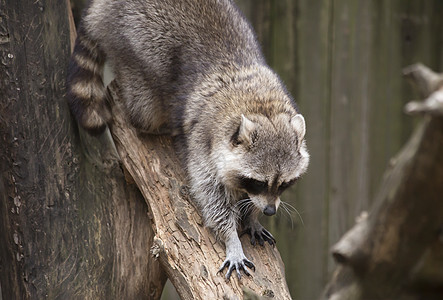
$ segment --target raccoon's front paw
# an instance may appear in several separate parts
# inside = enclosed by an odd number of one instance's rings
[[[259,222],[255,222],[255,223],[249,225],[245,227],[245,229],[241,234],[241,236],[245,234],[249,234],[251,237],[251,244],[255,246],[257,241],[262,246],[264,246],[264,242],[268,242],[272,247],[276,244],[276,240],[275,239],[270,232],[265,229]]]
[[[226,259],[217,273],[222,273],[225,268],[229,269],[225,276],[226,279],[229,280],[232,273],[235,269],[239,280],[240,278],[241,280],[241,269],[247,276],[251,276],[252,275],[248,272],[247,268],[252,269],[255,273],[255,268],[254,264],[250,261],[243,255],[228,255]]]

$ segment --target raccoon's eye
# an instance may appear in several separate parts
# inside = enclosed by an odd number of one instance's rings
[[[294,179],[287,182],[283,182],[279,187],[278,189],[279,193],[281,193],[288,188],[294,184],[297,180],[297,178]]]
[[[241,188],[242,188],[248,192],[249,194],[253,194],[257,195],[262,193],[266,191],[268,187],[268,186],[267,182],[257,180],[250,178],[244,177],[240,177],[239,181]]]

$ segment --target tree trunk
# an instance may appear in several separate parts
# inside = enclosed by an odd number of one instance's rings
[[[373,209],[369,216],[365,214],[358,222],[332,249],[333,256],[338,266],[324,294],[324,299],[443,299],[443,184],[443,75],[438,75],[421,65],[415,65],[405,69],[405,74],[418,84],[420,93],[427,98],[423,103],[411,102],[406,107],[407,113],[425,113],[424,119],[418,127],[408,143],[397,157],[392,160],[390,168],[386,174]]]
[[[0,289],[4,299],[159,299],[166,277],[155,260],[148,254],[154,238],[147,212],[148,208],[136,186],[126,182],[115,151],[106,135],[98,139],[91,138],[78,131],[70,115],[65,98],[65,84],[66,70],[70,53],[70,27],[68,15],[70,11],[68,1],[42,1],[0,0],[0,226]]]

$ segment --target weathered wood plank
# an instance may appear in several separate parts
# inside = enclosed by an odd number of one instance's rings
[[[329,182],[330,180],[328,242],[329,246],[336,242],[340,237],[354,221],[355,217],[362,209],[367,209],[369,200],[367,176],[369,165],[368,158],[370,150],[368,130],[370,126],[369,113],[371,103],[370,94],[368,87],[370,62],[371,26],[371,14],[372,8],[370,2],[342,1],[335,1],[331,16],[332,20],[331,59],[331,88],[330,137],[330,163]],[[328,264],[331,271],[332,264]]]
[[[289,261],[287,267],[294,275],[290,275],[293,280],[291,287],[291,291],[296,299],[314,299],[322,285],[327,271],[328,243],[329,177],[329,149],[330,104],[330,56],[331,22],[330,17],[332,6],[331,1],[298,1],[297,6],[296,35],[297,63],[298,67],[296,70],[298,79],[294,93],[296,99],[307,121],[307,143],[311,156],[311,160],[308,172],[300,181],[292,195],[296,200],[292,202],[299,211],[304,221],[304,226],[298,226],[291,236],[296,240],[288,247],[292,247],[295,258]]]

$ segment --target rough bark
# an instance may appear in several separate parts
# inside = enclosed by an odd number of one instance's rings
[[[405,69],[405,75],[417,84],[420,94],[426,97],[423,103],[411,102],[405,107],[408,113],[423,113],[424,117],[407,144],[397,157],[392,160],[391,165],[384,178],[373,208],[368,216],[365,212],[357,223],[332,249],[332,254],[338,266],[323,296],[324,299],[442,299],[443,295],[443,183],[443,95],[442,76],[434,73],[422,65],[415,65]]]
[[[247,257],[253,261],[256,267],[256,271],[251,277],[243,276],[240,281],[233,275],[228,283],[221,274],[216,274],[225,257],[225,248],[203,224],[202,219],[189,197],[185,178],[182,167],[172,147],[171,138],[167,136],[140,136],[135,129],[129,125],[123,110],[117,86],[114,82],[111,86],[110,100],[112,108],[113,121],[110,126],[112,135],[123,164],[140,189],[148,205],[154,232],[154,245],[151,249],[151,254],[157,257],[182,299],[237,299],[248,298],[251,294],[278,299],[290,299],[284,273],[284,266],[277,249],[268,245],[252,247],[246,235],[241,240]]]
[[[166,277],[158,265],[149,254],[153,239],[153,234],[147,214],[148,209],[135,185],[126,183],[119,161],[106,136],[93,139],[79,132],[70,115],[65,98],[65,84],[66,70],[70,53],[70,32],[67,1],[42,1],[0,0],[0,281],[2,298],[9,299],[159,299]]]

